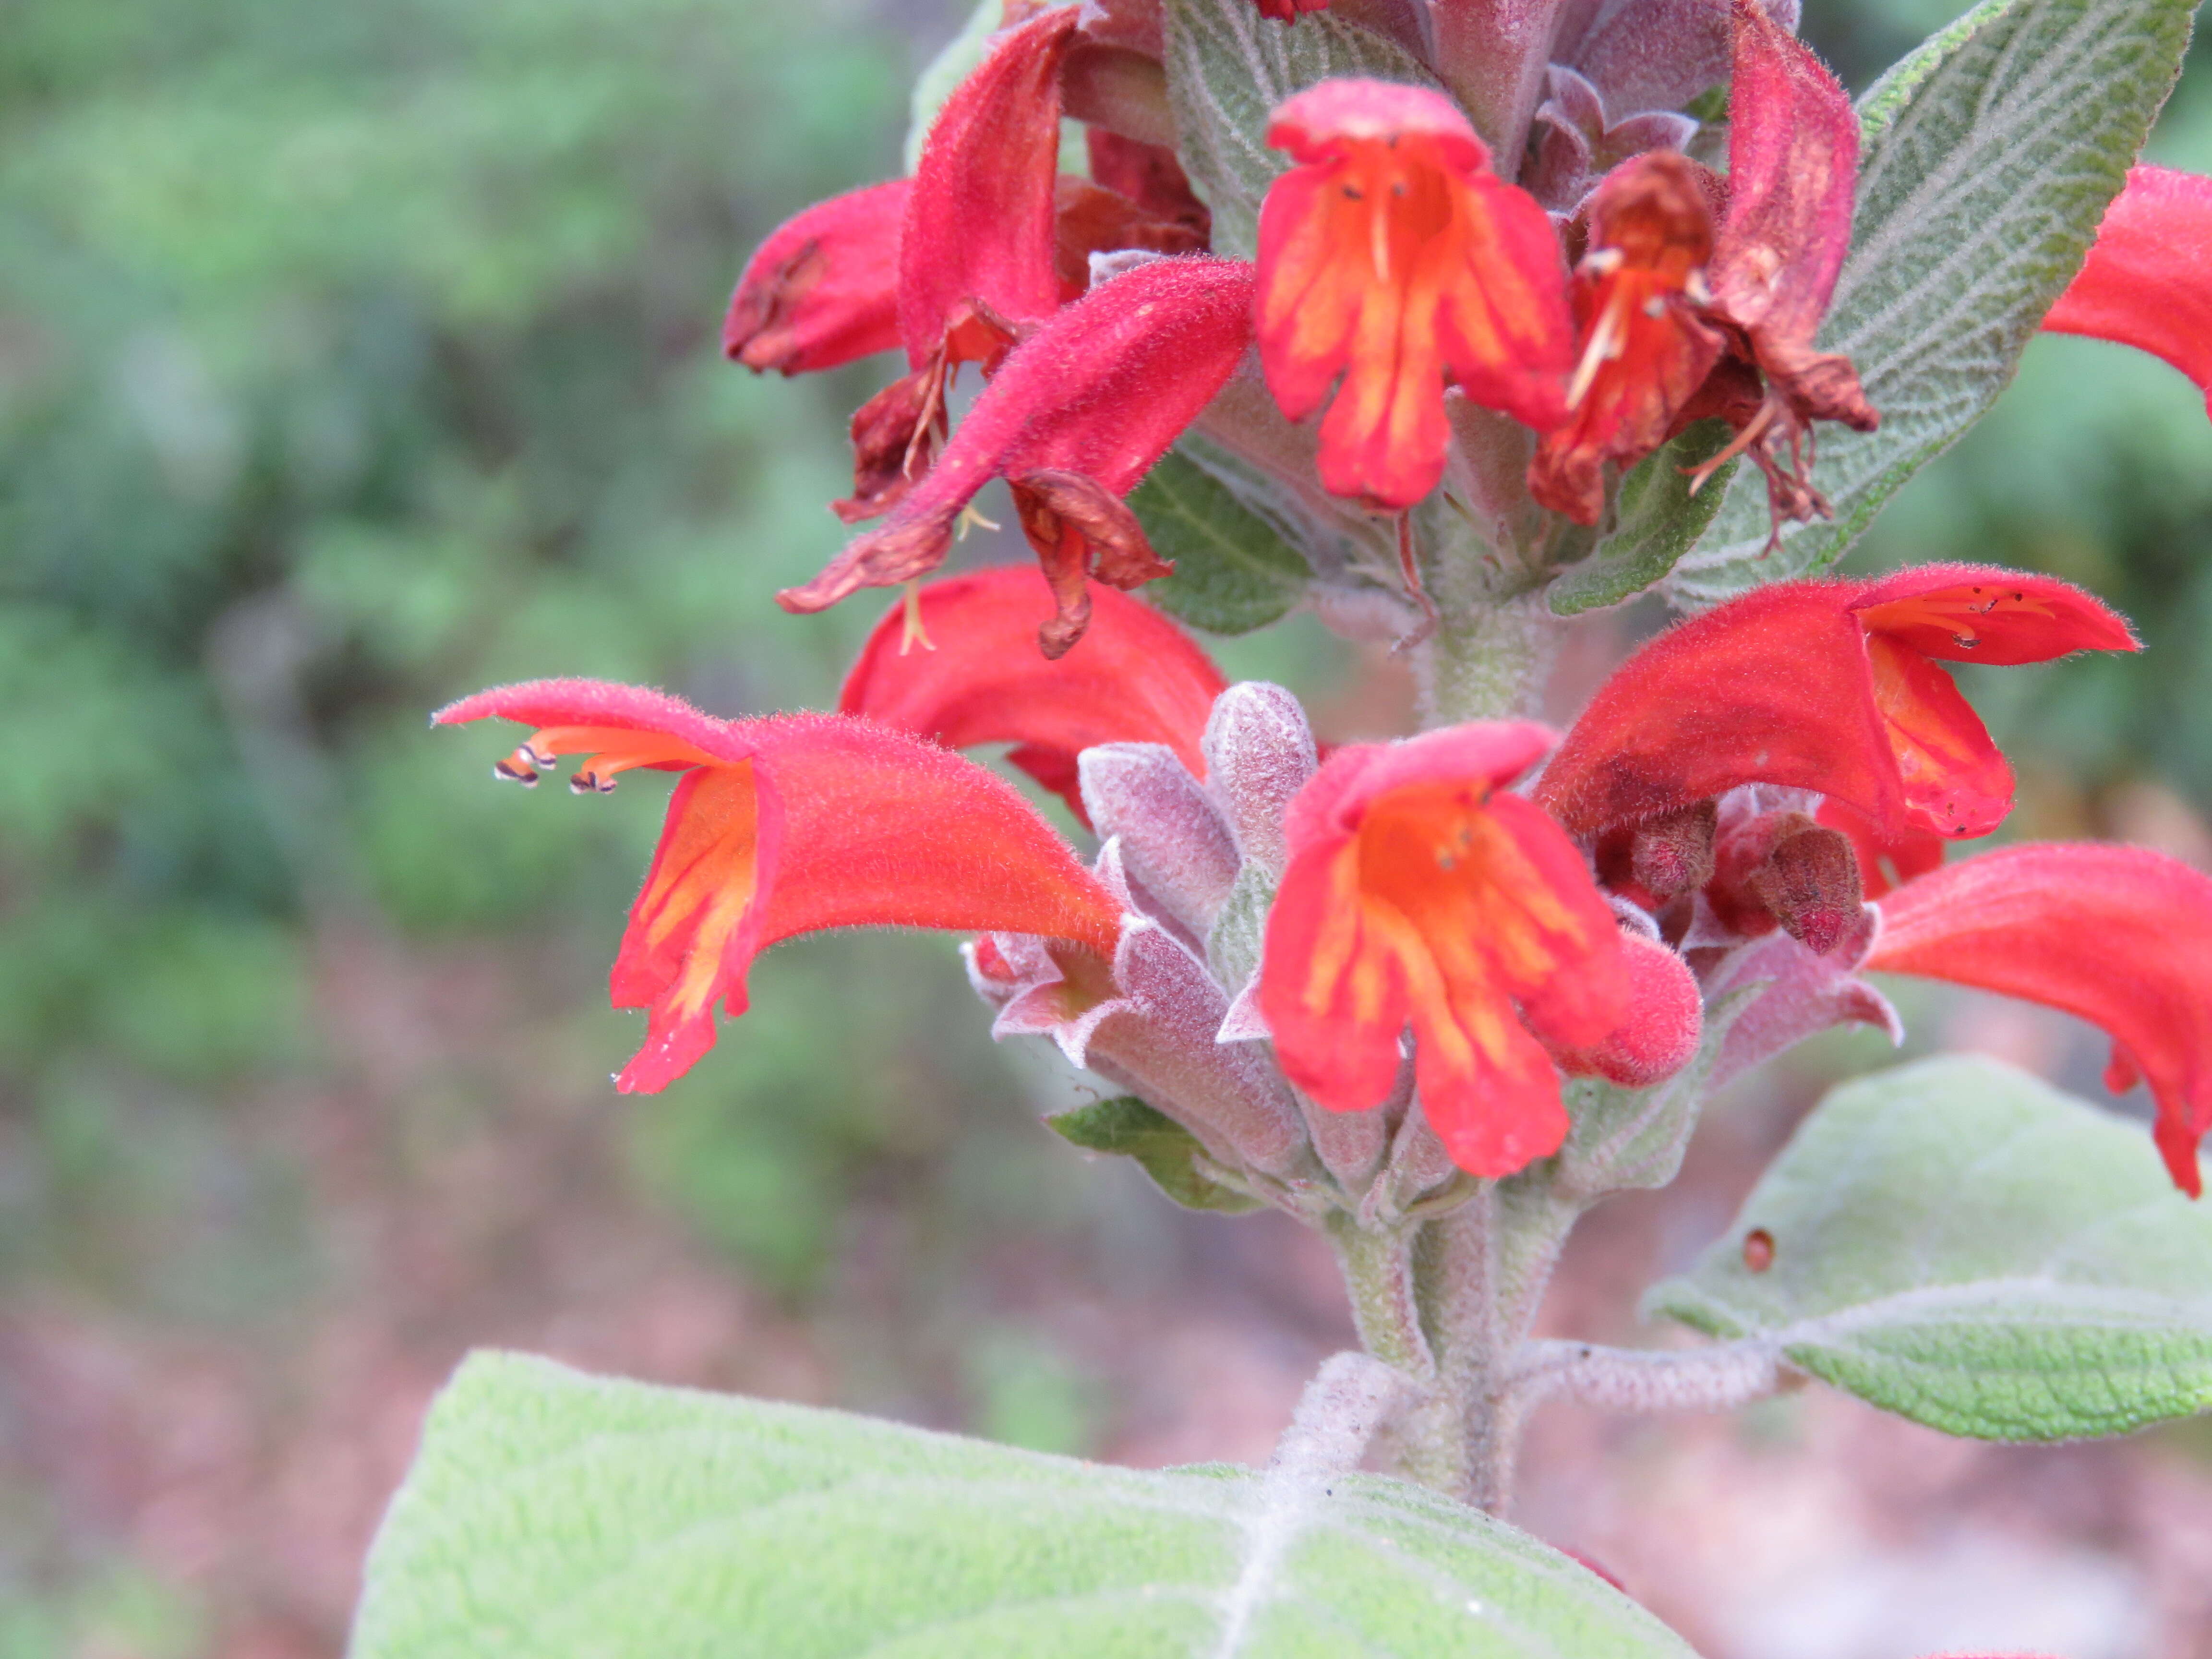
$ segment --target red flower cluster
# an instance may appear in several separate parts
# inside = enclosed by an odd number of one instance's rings
[[[890,924],[981,933],[977,983],[1001,1006],[1000,1030],[1050,1032],[1091,1064],[1170,1080],[1159,1105],[1244,1146],[1255,1115],[1280,1141],[1283,1086],[1224,1054],[1249,1037],[1271,1036],[1280,1075],[1326,1111],[1363,1114],[1403,1098],[1408,1058],[1425,1117],[1455,1164],[1480,1176],[1504,1176],[1558,1150],[1568,1130],[1561,1073],[1640,1086],[1677,1071],[1698,1047],[1700,989],[1771,981],[1779,1004],[1748,1024],[1768,1049],[1837,1018],[1883,1017],[1878,994],[1838,992],[1859,967],[1954,980],[2049,1003],[2101,1024],[2114,1037],[2114,1085],[2148,1079],[2160,1103],[2159,1143],[2179,1184],[2196,1191],[2195,1149],[2212,1115],[2212,880],[2140,848],[2014,847],[1940,869],[1937,836],[1985,832],[2009,807],[2009,775],[1935,659],[2031,663],[2078,648],[2133,649],[2125,623],[2077,589],[1990,568],[1944,567],[1871,583],[1788,583],[1747,596],[1660,637],[1613,676],[1525,794],[1513,787],[1554,744],[1529,723],[1480,723],[1336,751],[1316,770],[1279,743],[1255,764],[1212,664],[1178,629],[1133,599],[1102,592],[1085,656],[1053,663],[1020,647],[1045,586],[1035,572],[992,569],[929,585],[918,601],[938,649],[901,653],[902,611],[886,616],[849,676],[838,714],[721,722],[660,694],[584,682],[545,682],[480,694],[440,712],[441,724],[501,715],[532,729],[497,772],[528,783],[563,754],[587,755],[571,786],[592,793],[639,767],[684,774],[612,978],[615,1002],[651,1010],[647,1040],[620,1086],[658,1090],[705,1053],[718,1000],[741,1013],[747,965],[770,943],[820,927]],[[1242,850],[1279,877],[1259,973],[1240,1014],[1189,944],[1230,888]],[[1017,763],[1097,819],[1109,847],[1096,873],[1006,785],[942,745],[1012,742]]]
[[[760,950],[812,929],[885,923],[977,933],[970,969],[1003,1034],[1037,1032],[1181,1121],[1220,1166],[1295,1194],[1376,1163],[1412,1103],[1461,1170],[1501,1178],[1558,1151],[1569,1130],[1564,1076],[1647,1086],[1689,1062],[1710,999],[1748,991],[1717,1061],[1721,1074],[1839,1019],[1895,1020],[1862,969],[1923,975],[2023,995],[2093,1019],[2113,1037],[2113,1085],[2148,1081],[2172,1178],[2193,1193],[2212,1092],[2212,880],[2137,848],[2018,847],[1943,866],[1946,842],[1990,833],[2011,807],[2011,770],[1941,663],[2023,664],[2136,645],[2125,621],[2067,583],[1984,566],[1936,565],[1872,580],[1784,582],[1744,596],[1652,641],[1603,686],[1564,741],[1528,722],[1480,722],[1319,757],[1288,694],[1224,679],[1182,630],[1122,592],[1166,572],[1124,497],[1229,383],[1250,349],[1283,416],[1319,420],[1314,485],[1382,513],[1405,513],[1445,476],[1458,398],[1529,427],[1533,501],[1593,525],[1616,471],[1708,416],[1764,471],[1775,521],[1826,511],[1805,465],[1814,422],[1875,423],[1850,363],[1814,347],[1850,238],[1857,124],[1834,78],[1754,0],[1735,0],[1726,40],[1680,42],[1692,90],[1732,58],[1729,173],[1722,179],[1677,152],[1687,117],[1607,116],[1604,86],[1638,85],[1602,27],[1553,76],[1547,163],[1574,191],[1559,218],[1498,173],[1468,113],[1439,90],[1364,80],[1325,81],[1280,105],[1266,137],[1291,160],[1261,206],[1256,264],[1222,258],[1145,91],[1158,56],[1157,15],[1135,0],[1014,16],[932,125],[915,174],[812,207],[775,231],[744,271],[725,325],[727,354],[755,369],[806,373],[902,346],[908,371],[854,416],[852,521],[881,519],[782,603],[801,611],[936,571],[979,489],[1005,479],[1040,569],[990,569],[915,587],[871,636],[833,714],[719,721],[657,692],[562,680],[480,693],[437,720],[514,719],[531,733],[496,771],[526,782],[569,753],[585,793],[640,768],[681,775],[612,976],[616,1004],[648,1009],[647,1038],[619,1086],[658,1090],[702,1057]],[[2139,167],[2048,327],[2126,341],[2212,382],[2212,182]],[[994,743],[1103,838],[1093,868],[1008,784],[952,750]],[[1273,890],[1255,969],[1207,944],[1231,905]],[[1091,178],[1056,175],[1062,114],[1078,102],[1121,112],[1091,131]],[[955,429],[947,396],[963,364],[986,384]],[[1325,0],[1258,0],[1285,23]],[[1504,100],[1528,125],[1534,83]]]

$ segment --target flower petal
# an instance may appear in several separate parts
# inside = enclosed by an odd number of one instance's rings
[[[786,375],[827,369],[900,344],[897,300],[899,236],[908,189],[907,180],[895,179],[834,198],[802,211],[774,231],[748,263],[733,295],[723,328],[724,355],[757,371],[778,370]]]
[[[1017,932],[1065,940],[1109,960],[1121,928],[1121,906],[1013,788],[982,768],[923,739],[841,715],[794,715],[719,721],[665,694],[592,682],[550,681],[507,687],[460,701],[433,717],[444,725],[497,715],[536,727],[525,753],[593,752],[580,779],[605,778],[630,765],[687,771],[672,796],[659,847],[631,917],[611,985],[616,1006],[649,1008],[647,1042],[618,1082],[623,1090],[657,1090],[692,1066],[713,1042],[714,1004],[743,1012],[745,973],[757,951],[801,933],[861,925]]]
[[[1251,267],[1235,262],[1196,258],[1155,260],[1125,271],[1058,313],[1009,355],[930,472],[908,491],[881,526],[854,541],[812,581],[777,596],[786,609],[805,612],[823,609],[863,586],[890,586],[926,574],[942,563],[961,509],[993,477],[1071,472],[1117,497],[1133,488],[1226,380],[1250,339]],[[1057,558],[1058,545],[1039,551]]]
[[[2098,235],[2080,272],[2044,321],[2045,330],[2114,340],[2157,356],[2186,375],[2207,393],[2208,415],[2212,415],[2212,179],[2141,164],[2130,170],[2125,187],[2107,209]]]
[[[1751,781],[1813,790],[1844,799],[1885,824],[1903,821],[1906,803],[1885,721],[1875,704],[1862,629],[1847,607],[1851,590],[1824,582],[1774,584],[1730,601],[1659,635],[1605,681],[1532,792],[1572,833],[1585,834],[1679,811]]]
[[[838,708],[956,748],[1002,742],[1020,745],[1018,763],[1080,808],[1073,776],[1076,756],[1095,744],[1125,742],[1166,744],[1198,775],[1205,771],[1199,740],[1224,681],[1202,648],[1164,614],[1107,587],[1093,592],[1088,647],[1064,658],[1048,660],[1033,648],[1037,627],[1054,614],[1054,596],[1036,569],[1000,566],[932,582],[919,591],[911,618],[907,605],[894,606],[873,630],[843,684]],[[916,623],[927,644],[909,641]]]
[[[1909,568],[1865,584],[1850,605],[1869,633],[1890,636],[1925,657],[2009,665],[2047,661],[2078,650],[2140,650],[2141,647],[2126,619],[2087,592],[2058,579],[1990,566],[1936,564]]]
[[[2212,878],[2147,848],[2096,843],[2013,845],[1951,864],[1898,888],[1881,902],[1882,927],[1867,965],[1871,969],[1940,979],[2041,1003],[2092,1022],[2110,1035],[2151,1086],[2158,1108],[2156,1141],[2177,1185],[2193,1196],[2202,1192],[2197,1146],[2212,1122]]]
[[[1048,317],[1060,301],[1054,264],[1054,215],[1060,116],[1060,67],[1077,29],[1077,7],[1057,7],[999,35],[984,59],[953,89],[930,129],[915,172],[902,234],[898,318],[913,368],[922,368],[966,313],[981,313],[1009,325]]]

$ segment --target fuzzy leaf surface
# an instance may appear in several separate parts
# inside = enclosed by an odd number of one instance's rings
[[[432,1409],[420,1454],[374,1544],[350,1650],[355,1659],[552,1659],[744,1654],[750,1659],[1237,1659],[1347,1653],[1420,1659],[1693,1659],[1686,1645],[1591,1571],[1508,1526],[1404,1482],[1360,1474],[1293,1486],[1238,1468],[1142,1472],[1084,1463],[837,1413],[595,1377],[527,1356],[481,1352],[468,1360]]]
[[[1838,1088],[1811,1115],[1747,1201],[1734,1226],[1685,1276],[1655,1286],[1646,1306],[1717,1337],[1771,1340],[1800,1367],[1879,1407],[1949,1433],[1994,1440],[2046,1441],[2118,1434],[2212,1405],[2212,1212],[2172,1189],[2143,1131],[1990,1059],[1948,1055],[1896,1069]],[[1771,1265],[1755,1273],[1745,1262],[1744,1240],[1757,1229],[1772,1240]]]
[[[1178,151],[1192,183],[1212,213],[1212,249],[1223,257],[1250,260],[1255,254],[1258,211],[1268,186],[1291,164],[1286,155],[1267,146],[1265,136],[1272,110],[1290,95],[1327,78],[1357,76],[1437,88],[1439,84],[1418,61],[1389,40],[1325,12],[1306,14],[1290,25],[1262,18],[1250,0],[1164,0],[1165,48],[1170,104],[1178,131]]]
[[[1155,552],[1175,563],[1174,574],[1146,585],[1144,597],[1183,622],[1211,632],[1232,635],[1251,631],[1281,619],[1302,598],[1312,576],[1309,564],[1269,520],[1243,501],[1214,473],[1182,453],[1170,452],[1132,493],[1127,504],[1137,513]]]
[[[1729,434],[1720,422],[1700,422],[1648,457],[1621,480],[1613,528],[1601,539],[1589,557],[1569,568],[1552,582],[1545,597],[1554,615],[1571,616],[1621,604],[1661,582],[1698,541],[1719,512],[1739,462],[1731,459],[1694,495],[1686,471],[1717,453]]]
[[[2196,0],[1986,0],[1893,67],[1861,101],[1862,151],[1853,240],[1819,345],[1852,358],[1881,424],[1872,434],[1821,426],[1814,480],[1834,506],[1835,519],[1790,526],[1771,555],[1765,492],[1754,468],[1741,468],[1703,544],[1681,559],[1668,585],[1673,598],[1692,607],[1832,565],[1912,473],[1954,442],[2010,383],[2025,346],[2075,271],[2179,71]]]
[[[1243,1213],[1261,1207],[1261,1200],[1202,1176],[1194,1160],[1205,1155],[1203,1146],[1186,1128],[1133,1095],[1099,1101],[1048,1117],[1044,1122],[1072,1144],[1091,1151],[1132,1157],[1168,1197],[1187,1208],[1228,1213]]]

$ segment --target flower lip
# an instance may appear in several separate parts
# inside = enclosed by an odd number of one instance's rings
[[[1867,968],[1934,978],[2035,1001],[2100,1026],[2117,1045],[2109,1081],[2127,1085],[2139,1073],[2150,1085],[2157,1105],[2156,1144],[2177,1186],[2194,1197],[2202,1192],[2197,1146],[2212,1122],[2212,879],[2170,857],[2138,847],[2095,843],[2028,844],[1996,848],[1911,879],[1880,901],[1882,924]]]
[[[1285,149],[1304,165],[1339,158],[1352,145],[1365,143],[1392,145],[1407,138],[1433,142],[1444,162],[1463,171],[1487,166],[1490,154],[1463,112],[1443,94],[1419,86],[1360,78],[1325,79],[1285,100],[1273,112],[1266,137],[1269,147]]]
[[[1290,860],[1266,932],[1257,999],[1285,1073],[1327,1109],[1360,1112],[1384,1103],[1397,1084],[1404,1028],[1413,1027],[1415,1073],[1428,1121],[1460,1168],[1485,1177],[1502,1177],[1558,1149],[1569,1126],[1547,1043],[1574,1052],[1601,1042],[1623,1023],[1629,988],[1613,914],[1565,833],[1531,801],[1498,791],[1548,745],[1546,729],[1517,721],[1446,729],[1392,745],[1354,745],[1337,752],[1292,802],[1285,821]]]
[[[1926,657],[2012,666],[2047,661],[2078,650],[2136,651],[2142,647],[2128,621],[2093,596],[2058,579],[1996,567],[1946,563],[1918,567],[1869,582],[1848,605],[1869,632],[1887,635]]]

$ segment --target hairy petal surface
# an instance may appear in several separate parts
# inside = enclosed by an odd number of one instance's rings
[[[1033,649],[1037,627],[1054,614],[1054,595],[1043,578],[1031,568],[999,567],[947,578],[921,587],[913,606],[895,605],[872,631],[840,691],[839,709],[957,748],[1001,741],[1017,745],[1008,758],[1082,811],[1076,775],[1076,757],[1096,744],[1122,742],[1165,744],[1200,777],[1206,769],[1199,742],[1224,680],[1202,647],[1171,620],[1139,601],[1107,588],[1094,593],[1087,647],[1083,652],[1049,660]]]
[[[2138,1074],[2149,1085],[2157,1105],[2156,1142],[2177,1186],[2196,1197],[2203,1189],[2197,1148],[2212,1121],[2212,878],[2148,848],[2096,843],[2008,846],[1954,863],[1905,884],[1881,901],[1881,927],[1868,968],[1935,978],[2043,1003],[2096,1024],[2114,1039],[2116,1062],[2107,1079],[2123,1088]]]
[[[826,369],[901,344],[897,317],[898,251],[908,183],[897,179],[834,198],[807,209],[775,230],[749,262],[734,292],[722,330],[725,356],[757,372],[776,369],[787,376]]]
[[[971,932],[1001,929],[1065,939],[1091,957],[1110,960],[1120,933],[1121,907],[1018,793],[986,769],[919,738],[848,716],[805,714],[725,722],[655,690],[589,681],[548,680],[497,689],[453,703],[433,717],[441,725],[500,716],[533,728],[523,745],[496,769],[526,781],[564,753],[586,756],[571,787],[604,793],[623,772],[641,768],[681,772],[653,863],[633,909],[610,985],[615,1006],[649,1010],[647,1042],[617,1081],[623,1091],[655,1091],[690,1068],[714,1043],[715,1005],[743,1013],[746,971],[757,952],[798,933],[855,926],[899,926]]]
[[[2208,415],[2212,415],[2212,179],[2149,165],[2138,165],[2130,172],[2125,187],[2109,207],[2083,268],[2043,322],[2045,330],[2114,340],[2157,356],[2186,375],[2208,394]]]

